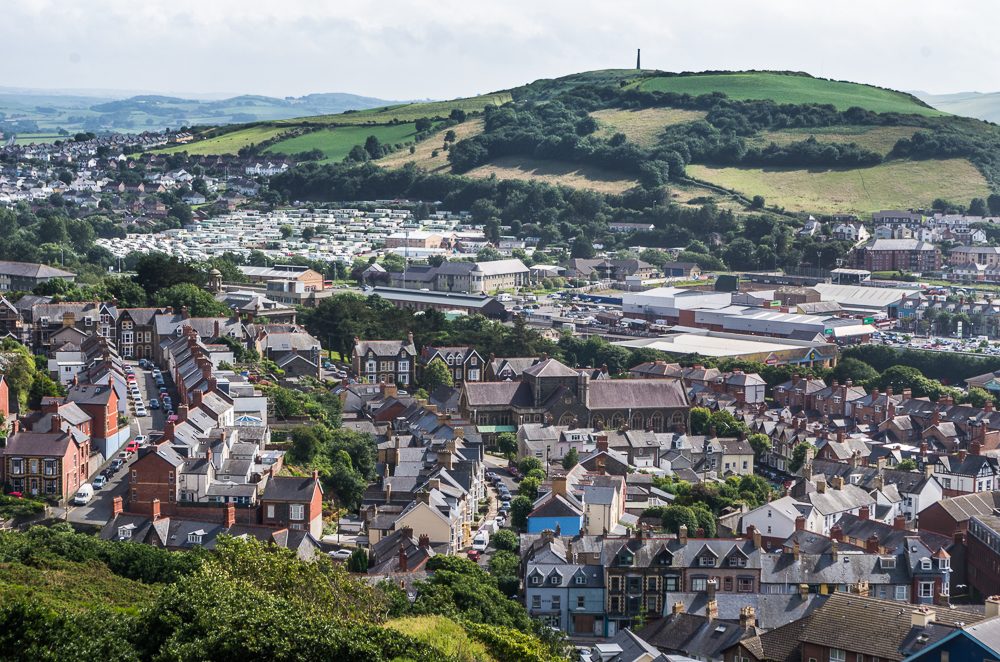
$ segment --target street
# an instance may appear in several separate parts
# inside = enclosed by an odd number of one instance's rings
[[[128,457],[126,465],[110,478],[107,484],[101,489],[95,491],[94,497],[89,504],[82,506],[69,505],[68,520],[72,522],[103,525],[111,518],[113,497],[118,496],[127,498],[129,467],[136,457],[134,454]],[[147,410],[147,417],[136,418],[134,403],[129,395],[128,413],[130,420],[130,441],[139,435],[145,435],[149,439],[152,431],[156,431],[157,436],[162,430],[165,419],[165,410],[161,408],[154,410],[149,408],[151,397],[159,398],[158,390],[151,370],[139,368],[136,363],[132,363],[140,393]],[[177,404],[176,390],[168,375],[163,374],[175,408]],[[67,518],[66,508],[58,507],[52,510],[55,518]],[[91,481],[111,463],[112,458],[102,464],[95,474],[90,477]],[[71,500],[73,495],[68,495]]]

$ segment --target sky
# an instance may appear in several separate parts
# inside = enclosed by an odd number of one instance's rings
[[[934,94],[1000,91],[1000,43],[991,32],[1000,19],[1000,3],[953,0],[780,1],[570,0],[308,0],[3,0],[0,27],[0,86],[42,89],[120,89],[208,95],[257,94],[280,97],[337,91],[391,100],[446,99],[470,96],[582,71],[634,67],[637,47],[642,49],[642,68],[678,71],[769,69],[804,71],[817,76]]]

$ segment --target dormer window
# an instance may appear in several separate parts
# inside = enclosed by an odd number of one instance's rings
[[[938,561],[939,569],[944,570],[950,570],[950,558],[940,558]]]
[[[741,556],[735,555],[729,558],[729,567],[746,567],[746,558]]]
[[[620,555],[620,565],[625,566],[631,566],[634,561],[634,556],[626,552]]]
[[[192,533],[188,535],[188,543],[193,544],[201,544],[202,540],[202,535],[196,533]]]
[[[541,579],[542,578],[537,575],[531,577],[531,582],[533,585],[537,585],[541,583]]]
[[[895,557],[888,556],[886,557],[880,557],[880,565],[882,569],[895,569],[896,561]]]
[[[130,539],[132,535],[132,531],[133,527],[131,526],[124,526],[119,528],[118,533],[119,539]]]
[[[706,555],[699,558],[699,565],[703,567],[715,567],[715,559],[708,555]]]
[[[921,560],[921,569],[924,570],[930,570],[932,565],[930,560],[929,558],[925,558]]]
[[[584,575],[578,575],[575,579],[575,583],[578,585],[582,585],[586,584],[586,576]]]
[[[561,578],[560,576],[556,574],[557,575],[552,575],[550,578],[550,584],[555,585],[559,585],[561,582]]]

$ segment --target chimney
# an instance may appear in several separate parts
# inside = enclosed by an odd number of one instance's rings
[[[385,499],[386,504],[392,503],[391,502],[391,493],[392,491],[391,484],[387,484],[385,490],[386,494]]]
[[[120,496],[116,496],[113,499],[112,520],[123,513],[123,498]]]
[[[420,547],[425,549],[429,548],[430,544],[429,539],[429,534],[421,534],[418,539],[418,543]]]
[[[408,572],[407,561],[407,553],[404,545],[400,543],[399,552],[399,566],[400,572],[404,573]]]
[[[408,334],[408,343],[412,345],[414,341],[413,340],[413,335],[412,331],[409,331]]]
[[[905,401],[912,398],[912,390],[909,388],[904,388],[902,393],[902,397]]]
[[[157,521],[161,518],[160,507],[160,502],[158,498],[153,498],[151,502],[151,521]]]
[[[797,385],[798,381],[800,380],[800,376],[798,373],[794,373],[792,377],[792,383],[793,387]]]
[[[179,422],[184,422],[187,420],[188,410],[188,406],[182,404],[177,407],[176,414]]]
[[[745,606],[741,608],[740,617],[740,628],[745,631],[756,626],[755,615],[755,609],[751,606]]]
[[[61,433],[61,429],[62,417],[58,414],[53,414],[51,417],[50,433]]]
[[[896,515],[893,521],[893,531],[902,531],[906,530],[906,519],[905,515]]]
[[[181,309],[181,313],[182,319],[187,319],[188,317],[188,308],[185,304]]]
[[[838,563],[838,549],[839,543],[838,539],[835,538],[831,540],[831,556],[834,563]]]
[[[596,444],[598,452],[606,452],[608,449],[608,441],[606,437],[602,439],[598,439]]]
[[[932,415],[932,426],[938,426],[940,423],[940,412],[939,408],[935,408],[935,409]]]
[[[217,378],[213,376],[208,378],[207,382],[207,386],[206,388],[208,393],[216,392],[218,389],[218,383]]]
[[[957,459],[959,463],[963,463],[966,459],[967,454],[965,450],[964,449],[960,449],[957,455]]]
[[[168,421],[164,423],[164,428],[163,433],[158,441],[160,443],[166,441],[171,441],[174,439],[175,429],[175,423],[172,421]]]
[[[688,542],[688,529],[686,525],[680,525],[678,532],[678,540],[680,545],[686,545]]]
[[[911,626],[921,628],[926,627],[934,621],[936,613],[927,606],[923,605],[911,612]],[[987,612],[989,611],[989,607],[987,607]],[[989,618],[988,613],[986,618]]]
[[[712,425],[710,429],[710,438],[714,439],[717,438],[717,429],[715,425]]]
[[[893,389],[891,385],[886,387],[886,394],[887,400],[891,399],[893,395]]]
[[[809,585],[804,583],[799,584],[799,596],[802,601],[808,600],[809,592]]]
[[[419,501],[426,505],[430,505],[430,494],[428,491],[424,490],[417,494]]]
[[[843,486],[843,476],[835,475],[830,477],[830,486],[835,490],[842,490]]]
[[[567,493],[567,484],[568,480],[566,476],[556,476],[552,478],[552,491],[554,495],[561,495],[565,497]]]
[[[438,478],[428,479],[428,489],[436,489],[440,490],[440,479]]]
[[[819,480],[815,482],[817,492],[822,494],[826,494],[826,480]]]
[[[795,530],[805,530],[806,518],[802,515],[798,515],[795,520]]]
[[[192,391],[192,407],[200,407],[202,403],[203,394],[200,389]]]
[[[214,334],[213,338],[217,340],[220,336],[220,323],[218,319],[217,318],[214,322]]]
[[[708,602],[706,606],[706,618],[710,620],[718,620],[718,605],[717,600],[713,597]],[[714,592],[715,580],[709,580],[708,585],[714,588],[710,589]]]
[[[225,506],[224,513],[223,528],[228,529],[234,526],[236,522],[235,515],[235,503],[227,503]]]
[[[978,441],[972,441],[970,445],[970,451],[971,455],[976,456],[981,456],[981,443]],[[982,426],[979,427],[982,429]]]
[[[830,534],[831,539],[838,541],[843,541],[843,536],[842,529],[839,525],[835,525],[831,527]]]
[[[704,528],[700,527],[699,527],[696,532],[696,538],[699,539],[704,539],[705,537],[705,532]]]
[[[683,602],[679,601],[673,603],[671,610],[672,615],[676,615],[680,613],[684,613],[685,607]]]
[[[453,456],[451,451],[447,449],[443,449],[437,453],[437,462],[439,466],[449,470],[453,469]]]
[[[707,598],[710,603],[715,601],[716,597],[717,583],[715,579],[711,579],[706,582],[706,586]],[[717,613],[709,618],[718,618]]]
[[[797,538],[793,540],[792,554],[795,561],[799,561],[801,553],[800,550],[800,544]]]
[[[762,535],[760,531],[754,528],[752,535],[755,549],[762,549],[763,546],[762,541]]]
[[[994,404],[992,399],[987,399],[984,404],[984,411],[989,412],[990,412],[994,411]]]
[[[843,443],[844,439],[844,432],[842,428],[838,429],[836,435],[836,439],[838,443]]]
[[[866,506],[859,509],[858,520],[869,520],[869,510]]]
[[[865,547],[867,553],[873,554],[877,554],[879,551],[879,538],[875,535],[871,535],[866,541]]]

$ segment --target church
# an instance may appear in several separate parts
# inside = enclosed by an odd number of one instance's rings
[[[618,429],[627,424],[630,429],[651,429],[656,432],[689,431],[690,402],[681,379],[611,379],[591,380],[590,371],[576,371],[557,361],[543,356],[541,361],[523,371],[521,381],[465,383],[459,403],[461,415],[481,427],[494,428],[493,432],[514,431],[523,424],[550,421],[558,425],[571,425],[604,429]]]

